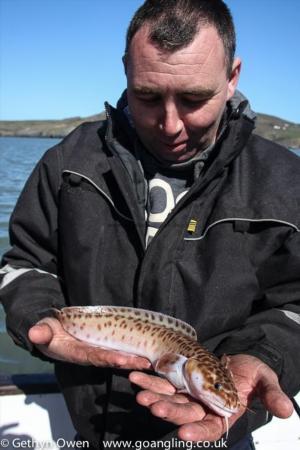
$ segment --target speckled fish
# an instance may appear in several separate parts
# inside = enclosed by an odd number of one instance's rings
[[[98,346],[144,357],[150,360],[155,372],[165,377],[181,392],[185,392],[206,405],[219,415],[228,418],[239,409],[240,401],[231,374],[224,363],[198,343],[195,330],[188,324],[182,321],[160,313],[136,308],[107,306],[86,306],[82,307],[67,307],[55,312],[65,331],[79,340]]]

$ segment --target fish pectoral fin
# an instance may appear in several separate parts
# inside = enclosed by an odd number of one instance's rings
[[[176,353],[169,352],[169,353],[164,354],[155,362],[154,367],[154,371],[160,375],[168,379],[176,388],[181,389],[185,389],[183,377],[183,366],[187,359],[186,357]]]
[[[156,361],[154,368],[154,370],[158,373],[162,375],[171,370],[175,370],[173,366],[180,362],[181,357],[183,356],[175,353],[167,353],[163,355]]]

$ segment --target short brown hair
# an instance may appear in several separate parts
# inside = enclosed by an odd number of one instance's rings
[[[127,54],[133,37],[140,28],[146,24],[150,26],[149,38],[154,43],[158,45],[161,49],[172,52],[189,45],[193,40],[201,25],[204,26],[211,25],[215,27],[224,45],[227,73],[228,77],[230,76],[236,48],[236,39],[234,26],[232,17],[229,9],[222,0],[146,0],[141,7],[137,10],[130,23],[127,32],[125,53]]]

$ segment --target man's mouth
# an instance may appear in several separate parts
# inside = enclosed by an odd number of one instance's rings
[[[162,145],[166,148],[170,150],[176,151],[180,151],[184,149],[187,145],[187,143],[186,141],[182,141],[180,142],[170,143],[162,142]]]

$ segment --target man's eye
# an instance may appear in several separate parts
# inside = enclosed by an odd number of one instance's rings
[[[186,98],[182,98],[182,102],[184,105],[193,107],[200,106],[204,104],[206,100],[202,98],[196,98],[198,97],[193,98],[189,97],[184,97]]]
[[[161,99],[157,96],[150,96],[144,95],[146,96],[138,96],[137,99],[142,102],[145,103],[150,103],[148,104],[154,103],[156,103]]]

